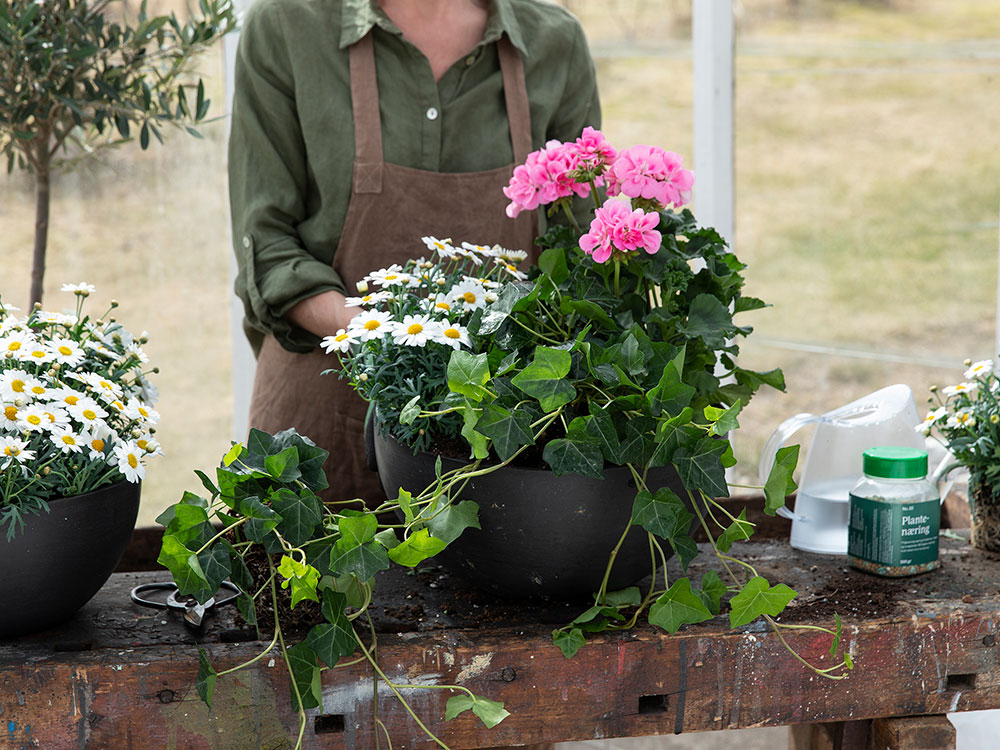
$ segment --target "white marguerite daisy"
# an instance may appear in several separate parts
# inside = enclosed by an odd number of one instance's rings
[[[947,397],[949,397],[963,393],[969,393],[976,388],[976,383],[964,382],[953,386],[949,386],[942,389],[942,393]]]
[[[452,244],[450,238],[442,240],[432,236],[425,236],[421,238],[425,245],[439,256],[443,258],[450,259],[455,258],[457,254],[456,250]]]
[[[84,297],[88,296],[96,291],[96,287],[90,284],[83,282],[76,284],[63,284],[61,288],[61,292],[69,292]]]
[[[337,331],[335,335],[323,337],[320,345],[328,355],[335,352],[347,353],[352,345],[358,343],[358,339],[353,335],[342,328]]]
[[[423,347],[427,344],[428,338],[433,333],[433,321],[428,315],[405,315],[403,321],[396,323],[393,329],[393,338],[395,343],[407,346]]]
[[[60,407],[58,404],[50,402],[44,406],[44,414],[49,423],[49,429],[54,430],[67,429],[70,425],[70,416],[66,409]]]
[[[20,410],[18,425],[23,431],[34,432],[40,432],[50,430],[51,424],[46,413],[46,406],[36,403],[27,406]]]
[[[67,387],[61,387],[50,390],[48,395],[51,401],[64,408],[76,405],[83,399],[89,398],[83,392]]]
[[[517,250],[504,248],[499,245],[494,245],[492,249],[492,254],[496,257],[516,265],[527,259],[528,253],[523,250]]]
[[[71,429],[63,428],[51,432],[49,438],[51,442],[65,454],[82,452],[84,445],[79,434]]]
[[[74,419],[86,427],[87,430],[92,429],[97,425],[103,424],[104,418],[108,416],[108,412],[92,398],[87,398],[79,400],[76,404],[67,406],[67,410]]]
[[[123,441],[116,445],[114,451],[114,457],[117,461],[118,468],[128,481],[135,483],[145,478],[145,469],[141,461],[144,452],[133,441]]]
[[[991,373],[993,369],[993,362],[990,360],[985,360],[972,363],[963,375],[967,379],[971,379],[979,377],[985,377]]]
[[[132,342],[126,346],[125,353],[132,356],[138,360],[138,362],[145,364],[149,362],[149,359],[139,344]]]
[[[164,454],[158,442],[148,432],[136,439],[136,445],[147,455],[164,455]]]
[[[12,403],[6,403],[0,402],[0,431],[9,432],[18,432],[21,430],[20,425],[22,408]]]
[[[455,285],[451,290],[449,296],[451,301],[457,305],[462,311],[472,311],[484,307],[486,289],[476,281],[466,280]]]
[[[33,347],[36,342],[35,338],[29,331],[23,330],[12,330],[0,339],[0,356],[5,356],[9,355],[14,358],[20,360],[22,359],[26,351]]]
[[[483,258],[474,251],[466,248],[464,246],[459,248],[455,248],[456,255],[464,258],[472,262],[472,264],[477,266],[482,264]]]
[[[485,301],[487,304],[491,304],[495,303],[498,299],[497,293],[491,290],[487,290],[484,296]]]
[[[125,413],[130,419],[142,421],[144,424],[157,425],[160,419],[160,414],[154,409],[140,399],[134,397],[129,399],[125,406]]]
[[[433,314],[449,314],[453,308],[453,304],[447,295],[438,293],[435,297],[426,299],[426,306],[429,312]]]
[[[14,369],[0,372],[0,400],[7,401],[14,401],[21,398],[27,401],[33,400],[37,397],[45,394],[45,385],[43,381],[24,370]],[[38,389],[42,389],[40,393]]]
[[[940,407],[927,413],[923,421],[914,428],[916,432],[926,432],[937,422],[947,415],[947,411],[945,407]]]
[[[363,312],[355,316],[348,325],[347,332],[363,342],[380,338],[390,332],[392,320],[390,312],[372,310]]]
[[[79,435],[80,442],[83,448],[87,453],[89,459],[94,460],[101,460],[107,457],[105,451],[107,444],[106,440],[96,431],[84,430]]]
[[[380,286],[384,285],[384,281],[387,277],[391,279],[397,278],[403,272],[403,268],[398,264],[393,264],[388,267],[380,269],[372,272],[365,277],[365,280],[376,284]]]
[[[359,307],[376,305],[386,300],[391,299],[392,293],[385,291],[369,293],[359,297],[347,297],[345,300],[345,307]]]
[[[459,324],[445,320],[437,323],[434,328],[433,335],[433,341],[447,345],[457,350],[462,346],[471,346],[467,329]]]
[[[122,389],[118,384],[98,374],[89,372],[83,372],[81,373],[68,373],[68,376],[85,383],[104,401],[107,403],[122,396]]]
[[[491,247],[467,242],[462,242],[462,248],[479,256],[484,257],[492,257],[494,254]]]
[[[36,453],[27,449],[28,442],[15,435],[4,436],[0,435],[0,469],[5,469],[15,461],[21,464],[23,464],[34,459]]]
[[[945,425],[952,428],[959,427],[972,428],[975,424],[975,419],[971,412],[963,411],[959,411],[949,418]]]
[[[519,270],[516,265],[502,258],[496,258],[495,263],[503,268],[509,276],[519,280],[523,280],[527,278],[527,274]]]
[[[54,361],[55,358],[51,351],[43,343],[37,342],[34,345],[26,349],[21,361],[30,362],[37,365],[42,365]]]

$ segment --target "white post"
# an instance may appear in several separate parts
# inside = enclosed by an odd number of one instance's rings
[[[242,330],[243,311],[242,302],[232,293],[230,299],[231,323],[232,390],[233,394],[232,436],[235,441],[244,441],[248,431],[248,414],[256,363],[252,350]],[[232,106],[235,59],[239,33],[238,29],[223,38],[223,52],[224,56],[227,142]],[[236,276],[236,264],[230,237],[230,291]],[[234,4],[241,19],[252,0],[235,0]]]
[[[997,316],[996,321],[995,344],[991,357],[995,363],[1000,364],[1000,335],[1000,233],[998,233],[998,273],[997,296]]]
[[[734,85],[733,69],[734,57],[734,25],[733,0],[692,0],[694,170],[696,174],[694,198],[698,220],[703,226],[714,226],[732,247],[734,240],[734,134],[733,113]]]

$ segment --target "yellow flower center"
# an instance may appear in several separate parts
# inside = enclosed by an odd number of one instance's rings
[[[459,339],[461,335],[459,331],[455,328],[448,328],[444,330],[444,336],[448,338],[455,339]]]
[[[373,331],[378,329],[381,325],[380,321],[373,319],[365,322],[364,325],[365,330],[369,331]]]
[[[11,341],[8,345],[8,351],[16,351],[20,349],[23,344],[19,341]]]
[[[392,281],[397,279],[401,277],[395,274],[385,275],[384,280],[388,281]]]
[[[33,357],[40,359],[44,358],[46,355],[45,351],[37,349],[32,351],[30,355]]]
[[[148,418],[150,416],[148,410],[147,410],[143,407],[139,406],[138,408],[137,406],[137,411],[144,417]]]
[[[349,336],[346,333],[335,336],[334,340],[338,342],[345,341],[348,337]]]
[[[12,421],[17,419],[17,408],[14,406],[7,406],[4,410],[4,414],[5,418]]]
[[[75,445],[77,444],[76,440],[72,434],[66,434],[61,436],[62,442],[67,445]]]
[[[58,348],[59,353],[65,356],[70,356],[74,351],[69,347],[61,344]]]
[[[44,416],[47,417],[50,423],[54,423],[56,420],[55,415],[50,412],[44,412]]]
[[[517,271],[517,267],[513,265],[508,263],[506,266],[507,270],[513,273]]]
[[[451,311],[451,306],[446,302],[437,302],[436,307],[438,309],[442,309],[447,311]]]
[[[84,409],[81,415],[87,420],[92,420],[96,419],[97,415],[94,411],[89,409]]]
[[[37,395],[42,395],[47,391],[43,386],[33,386],[31,389],[32,392]]]
[[[145,439],[141,439],[137,441],[137,443],[138,447],[144,451],[146,451],[148,443]]]
[[[94,438],[91,442],[91,448],[96,451],[103,451],[105,444],[103,440]]]
[[[25,392],[25,381],[18,379],[14,379],[11,384],[11,387],[14,392],[21,393]]]
[[[27,416],[26,421],[29,423],[36,426],[40,425],[42,421],[40,416],[34,414]]]
[[[65,397],[64,401],[70,405],[74,405],[78,403],[79,397],[74,395],[70,395]]]
[[[111,405],[115,408],[120,411],[124,411],[124,406],[120,401],[116,400],[111,403]]]
[[[466,302],[473,305],[476,301],[476,295],[472,292],[467,292],[462,295],[462,299]]]
[[[4,451],[5,455],[9,456],[13,456],[15,457],[21,453],[20,449],[14,446],[6,446]]]
[[[135,455],[130,453],[127,457],[127,461],[130,467],[134,469],[138,466],[138,461],[135,456]]]
[[[423,330],[423,326],[418,323],[412,323],[407,329],[407,333],[411,335],[419,334]]]
[[[113,388],[112,384],[108,381],[104,380],[100,380],[102,381],[99,381],[99,385],[103,388],[109,391],[113,389]]]

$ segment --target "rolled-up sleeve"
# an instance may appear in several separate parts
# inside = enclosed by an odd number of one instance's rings
[[[229,150],[229,184],[233,236],[238,266],[235,291],[243,303],[249,329],[274,334],[284,347],[298,352],[314,348],[319,338],[287,321],[283,315],[301,300],[330,289],[344,291],[344,285],[330,263],[319,259],[303,245],[297,229],[305,217],[309,174],[305,147],[297,113],[295,80],[278,2],[255,2],[244,20],[235,63],[235,82]]]

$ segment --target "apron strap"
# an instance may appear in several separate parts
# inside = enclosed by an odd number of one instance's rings
[[[529,100],[526,85],[523,60],[505,33],[497,42],[499,59],[503,81],[503,86],[514,158],[514,166],[524,163],[532,149],[531,120]]]
[[[351,95],[354,121],[355,159],[353,178],[353,191],[357,193],[381,193],[384,161],[378,89],[374,56],[373,31],[369,32],[349,49],[349,65],[351,80]],[[497,47],[515,165],[522,164],[532,149],[530,108],[522,59],[507,36],[503,35],[497,42]]]
[[[382,193],[383,163],[382,133],[372,31],[349,48],[349,65],[351,84],[351,95],[354,125],[355,153],[352,188],[355,193]]]

